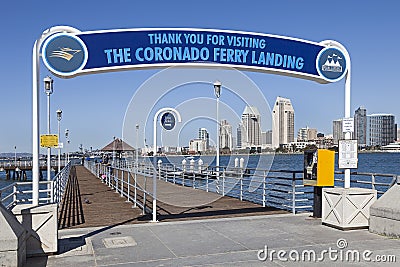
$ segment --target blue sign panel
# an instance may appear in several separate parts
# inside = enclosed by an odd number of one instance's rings
[[[338,80],[342,79],[345,74],[347,70],[347,64],[346,59],[343,53],[339,49],[335,48],[327,47],[322,50],[319,54],[317,58],[317,69],[318,73],[326,79],[332,82],[338,81]]]
[[[344,76],[347,68],[334,68],[333,65],[346,63],[343,52],[336,48],[337,52],[332,53],[325,50],[326,46],[322,44],[293,38],[256,33],[194,29],[131,29],[127,30],[84,32],[77,34],[61,34],[56,38],[51,37],[46,42],[43,49],[44,61],[49,70],[61,76],[69,76],[100,71],[110,71],[120,69],[151,67],[165,67],[175,65],[192,65],[215,66],[220,64],[241,69],[271,72],[286,75],[296,76],[321,82],[329,82],[336,81]],[[319,66],[321,61],[333,56],[333,64],[329,58],[327,67]],[[332,54],[341,55],[340,59]]]
[[[174,116],[173,113],[169,112],[165,112],[161,117],[161,118],[160,122],[162,127],[166,130],[172,130],[175,126],[176,121]]]
[[[50,70],[56,74],[63,76],[69,76],[77,74],[87,63],[88,53],[85,45],[80,38],[68,34],[60,33],[61,34],[56,34],[47,39],[43,47],[43,59],[45,64]]]

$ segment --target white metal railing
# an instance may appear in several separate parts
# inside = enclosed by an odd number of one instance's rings
[[[68,180],[72,163],[71,161],[50,181],[39,181],[39,203],[55,203],[59,204],[61,202]],[[3,205],[9,209],[16,205],[23,203],[32,203],[32,182],[16,182],[11,184],[0,189],[0,201]]]
[[[20,167],[32,167],[32,160],[13,160],[9,159],[11,160],[1,160],[0,163],[0,168]],[[41,159],[40,161],[39,159],[39,166],[47,166],[47,162],[45,159]],[[52,159],[51,162],[51,166],[58,166],[58,159]],[[64,160],[61,161],[64,163]]]
[[[178,166],[170,164],[164,164],[159,162],[156,167],[157,178],[164,181],[220,194],[237,198],[241,200],[246,200],[266,206],[274,207],[295,213],[303,211],[311,211],[313,202],[313,186],[303,186],[303,171],[250,169],[219,167],[219,174],[216,167],[186,165]],[[146,197],[153,197],[151,192],[144,188],[140,188],[136,182],[135,175],[139,174],[145,177],[152,177],[154,168],[151,162],[138,162],[137,167],[135,161],[117,161],[114,167],[88,161],[84,165],[98,177],[104,175],[103,182],[131,201],[136,205],[142,207],[145,214],[146,208]],[[361,173],[352,172],[352,186],[365,187],[377,189],[380,196],[392,185],[400,182],[400,176],[389,174]],[[343,186],[342,172],[335,172],[335,186],[339,187]],[[137,196],[138,191],[144,195],[140,201]]]

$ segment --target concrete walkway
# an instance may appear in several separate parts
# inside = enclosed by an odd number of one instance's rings
[[[111,226],[100,228],[67,229],[59,231],[59,254],[41,258],[29,258],[27,266],[55,266],[59,267],[78,266],[310,266],[394,266],[398,266],[400,259],[400,240],[392,239],[369,233],[367,230],[342,231],[321,225],[321,220],[309,218],[309,214],[296,215],[283,214],[278,215],[254,216],[235,218],[209,219],[192,221],[147,223],[130,225]],[[382,263],[377,260],[391,260],[395,259],[398,263]],[[277,251],[282,250],[281,254],[273,253],[273,260],[270,256],[273,250]],[[267,258],[265,252],[267,247]],[[359,262],[356,255],[360,257]]]

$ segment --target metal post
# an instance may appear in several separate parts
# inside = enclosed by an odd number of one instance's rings
[[[351,82],[350,76],[351,78],[350,69],[350,58],[348,58],[348,68],[347,73],[345,79],[345,118],[350,118],[351,115],[350,114],[351,105],[350,100],[350,80]],[[345,169],[344,186],[344,188],[350,188],[350,169]],[[345,135],[345,139],[347,140],[351,139],[351,134],[350,132],[346,132]]]
[[[120,170],[121,178],[121,197],[123,197],[123,191],[124,177],[124,171],[122,170]]]
[[[216,164],[217,180],[219,180],[219,170],[220,160],[219,153],[220,155],[219,144],[219,138],[220,134],[219,129],[219,100],[221,92],[221,83],[220,81],[216,81],[215,83],[214,81],[214,91],[216,98],[216,117],[217,127],[216,146]]]
[[[157,183],[156,160],[156,155],[153,155],[153,169],[154,167],[153,174],[153,197],[152,206],[153,212],[152,210],[153,215],[152,218],[152,222],[157,222],[156,214],[157,200]]]
[[[138,151],[139,147],[138,144],[139,128],[139,124],[136,124],[136,145],[135,158],[134,175],[134,203],[133,207],[136,207],[137,203],[137,175],[139,168],[138,155]]]
[[[267,206],[266,205],[266,174],[267,176],[266,171],[264,171],[263,180],[263,207]]]
[[[14,148],[15,152],[14,163],[14,167],[18,166],[17,165],[17,158],[16,145]]]
[[[51,149],[49,146],[47,149],[47,181],[50,181],[51,179]],[[50,95],[48,92],[47,97],[47,134],[50,134]]]
[[[33,50],[32,65],[32,126],[32,202],[33,206],[39,206],[39,89],[39,74],[40,70],[39,63],[39,48],[41,44],[41,40],[37,40],[34,44]]]
[[[61,117],[62,111],[60,110],[55,111],[57,112],[58,129],[58,139],[59,137],[58,144],[58,173],[60,173],[61,167],[61,156],[60,139],[60,127]]]
[[[295,216],[296,212],[296,176],[295,172],[293,172],[292,177],[292,212]]]

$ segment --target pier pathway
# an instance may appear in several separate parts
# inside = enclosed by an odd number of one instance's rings
[[[122,197],[116,192],[82,166],[77,166],[71,171],[70,182],[66,190],[65,196],[59,212],[59,229],[91,227],[145,223],[150,222],[153,216],[149,213],[143,216],[141,207],[133,207],[133,202],[127,202],[126,197]],[[178,221],[186,220],[260,215],[287,213],[286,211],[271,208],[225,196],[223,197],[214,193],[173,184],[159,180],[157,180],[157,221]],[[146,178],[146,187],[151,193],[153,187],[152,178]],[[149,194],[146,198],[147,207],[151,210],[152,197]],[[138,176],[138,184],[144,187],[144,176]],[[143,197],[143,193],[139,192],[137,198],[142,201]],[[133,188],[131,187],[130,192],[133,197]]]

